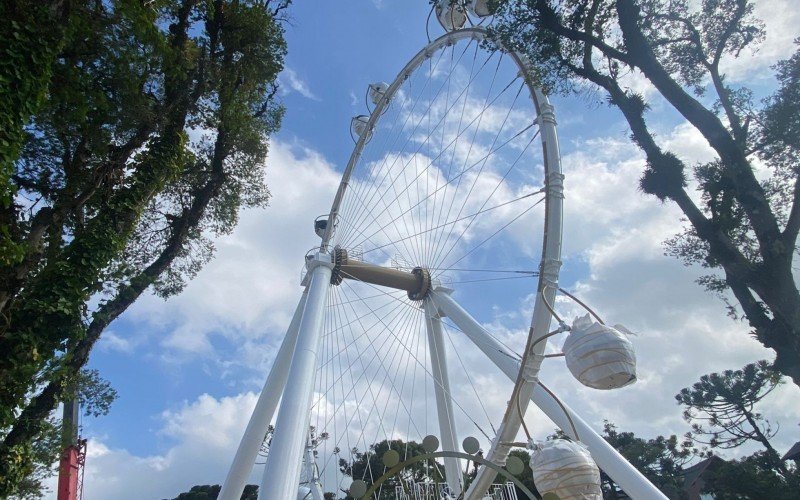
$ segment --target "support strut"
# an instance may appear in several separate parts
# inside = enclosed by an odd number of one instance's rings
[[[296,343],[284,391],[275,426],[275,431],[259,491],[259,500],[284,500],[296,498],[300,477],[300,470],[308,432],[312,398],[323,324],[325,305],[332,275],[333,264],[329,254],[321,252],[307,262],[310,278],[306,303],[303,311]]]
[[[457,435],[455,425],[451,391],[440,314],[428,296],[424,301],[424,307],[431,363],[439,426],[442,443],[442,450],[448,452],[459,452]],[[456,457],[446,457],[444,461],[445,469],[445,478],[452,494],[459,498],[462,491],[462,477],[460,460]]]
[[[301,320],[307,297],[307,289],[302,295],[260,395],[255,408],[242,438],[230,469],[219,495],[219,500],[239,500],[245,487],[247,479],[251,472],[259,450],[267,432],[270,423],[283,393],[287,378]]]
[[[659,490],[570,408],[543,389],[538,383],[529,396],[532,402],[537,406],[572,439],[579,440],[587,446],[593,458],[600,468],[607,474],[634,500],[668,499]],[[496,340],[450,296],[446,293],[438,289],[431,292],[430,297],[444,316],[445,314],[510,380],[515,381],[520,369],[520,362],[515,354],[511,352]]]

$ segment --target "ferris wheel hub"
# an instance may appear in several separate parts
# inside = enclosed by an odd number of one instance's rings
[[[376,265],[350,257],[347,250],[337,246],[333,253],[333,269],[331,284],[340,285],[344,279],[348,279],[363,282],[368,284],[407,291],[409,299],[417,301],[424,299],[432,288],[432,280],[430,271],[426,267],[418,266],[413,268],[410,272],[398,269]]]

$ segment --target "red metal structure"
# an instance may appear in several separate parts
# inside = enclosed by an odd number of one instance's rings
[[[62,453],[60,458],[57,500],[78,500],[82,497],[83,473],[85,461],[86,441],[78,438],[78,402],[73,400],[64,402],[64,410],[62,422]]]

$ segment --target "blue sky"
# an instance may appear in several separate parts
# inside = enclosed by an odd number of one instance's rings
[[[174,496],[194,484],[221,483],[232,453],[299,294],[299,270],[303,252],[315,244],[312,219],[329,208],[332,189],[353,148],[348,126],[353,115],[365,113],[364,95],[368,82],[392,80],[402,65],[426,43],[425,22],[429,9],[428,1],[352,0],[335,2],[294,2],[286,32],[289,52],[281,82],[287,112],[281,131],[274,136],[266,180],[273,194],[270,209],[246,212],[233,235],[217,240],[218,255],[181,296],[166,301],[146,296],[112,326],[93,353],[91,362],[121,395],[108,416],[83,421],[83,435],[90,438],[85,498],[126,498],[124,492],[143,498]],[[671,395],[709,371],[736,367],[770,355],[745,335],[746,326],[726,319],[723,304],[691,283],[700,273],[662,255],[661,242],[681,228],[677,211],[637,192],[636,183],[642,168],[641,154],[627,142],[627,130],[617,112],[583,98],[554,96],[567,188],[564,242],[566,255],[561,284],[578,291],[612,317],[641,333],[636,342],[643,374],[639,384],[618,394],[593,394],[568,383],[555,382],[566,398],[596,426],[605,418],[648,436],[686,431]],[[732,62],[730,74],[763,90],[770,87],[768,66],[789,53],[799,20],[789,0],[782,0],[786,9],[760,9],[768,24],[768,38],[762,50],[747,63]],[[656,98],[650,118],[662,141],[691,162],[709,158],[708,147]],[[523,283],[509,288],[493,287],[486,293],[493,299],[466,303],[480,320],[501,330],[510,327],[504,319],[525,313]],[[783,424],[777,442],[779,451],[796,440],[800,395],[795,387],[785,387],[767,402],[765,413]],[[553,428],[538,417],[532,416],[545,434]],[[544,373],[559,380],[557,366]],[[442,32],[432,21],[431,35]],[[642,407],[641,414],[625,409]]]

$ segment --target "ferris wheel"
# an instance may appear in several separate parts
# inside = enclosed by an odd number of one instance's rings
[[[560,289],[563,186],[554,110],[547,97],[533,84],[525,56],[505,50],[480,23],[489,13],[483,1],[473,1],[468,9],[460,3],[442,0],[433,11],[445,31],[412,57],[391,82],[370,84],[365,95],[368,113],[354,117],[350,127],[355,146],[328,214],[318,217],[313,226],[321,242],[305,256],[302,295],[219,496],[224,500],[238,500],[260,452],[267,457],[258,498],[269,499],[322,498],[326,492],[358,498],[413,498],[414,487],[433,484],[438,498],[484,499],[511,480],[519,460],[508,455],[513,447],[529,447],[540,467],[533,470],[538,489],[565,498],[594,498],[599,466],[633,498],[666,498],[538,379],[543,361],[564,356],[569,369],[583,384],[603,390],[620,387],[636,380],[632,346],[621,332],[587,316],[568,326],[556,312],[557,295],[572,296]],[[535,444],[530,438],[524,417],[532,402],[573,441]],[[548,339],[569,333],[562,352],[548,352]]]

